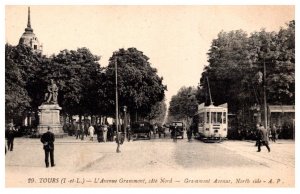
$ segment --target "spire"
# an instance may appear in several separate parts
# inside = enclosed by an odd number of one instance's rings
[[[31,27],[30,14],[30,7],[28,7],[28,17],[27,28],[25,28],[25,32],[33,32],[33,29]]]
[[[30,17],[30,7],[28,7],[28,19],[27,28],[31,28]]]

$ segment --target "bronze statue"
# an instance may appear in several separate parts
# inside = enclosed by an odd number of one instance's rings
[[[50,79],[50,83],[47,88],[47,91],[45,95],[45,99],[46,103],[55,104],[57,104],[58,88],[56,84],[55,84],[53,79]]]

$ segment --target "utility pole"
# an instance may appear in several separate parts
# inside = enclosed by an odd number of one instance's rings
[[[263,67],[264,65],[263,77],[264,83],[263,81],[264,86],[263,84],[264,101],[264,124],[266,130],[267,128],[267,123],[268,125],[267,118],[267,106],[266,91],[266,70],[265,59],[264,57]]]
[[[120,151],[120,144],[119,129],[118,130],[119,126],[119,117],[118,108],[119,110],[118,105],[118,88],[117,73],[117,58],[115,61],[115,90],[116,100],[115,98],[116,102],[116,108],[115,106],[116,110],[116,136],[117,148],[116,152],[119,153]]]
[[[127,106],[123,106],[124,116],[123,122],[124,126],[124,140],[126,140],[127,135],[127,131],[126,131],[128,123],[127,125],[127,113],[126,115],[127,110]]]

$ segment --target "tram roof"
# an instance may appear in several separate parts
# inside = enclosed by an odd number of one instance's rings
[[[212,104],[208,106],[205,106],[205,103],[201,103],[203,104],[198,105],[198,110],[205,108],[209,108],[207,109],[214,108],[219,109],[223,108],[227,108],[228,107],[227,103],[222,104],[218,106],[215,106]]]

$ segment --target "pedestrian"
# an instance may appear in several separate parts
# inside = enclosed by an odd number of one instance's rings
[[[77,121],[75,124],[76,135],[76,139],[80,139],[81,132],[80,127],[80,125]]]
[[[156,138],[156,136],[158,128],[158,124],[156,122],[153,127],[153,137]]]
[[[84,140],[85,130],[85,128],[84,130],[85,126],[82,122],[80,125],[80,128],[81,140]]]
[[[42,135],[41,140],[42,144],[43,142],[43,147],[45,154],[45,160],[46,168],[50,167],[49,166],[49,156],[50,154],[50,159],[51,167],[53,167],[55,166],[54,159],[54,145],[55,137],[53,133],[51,131],[52,128],[49,125],[48,127],[48,131]]]
[[[194,124],[190,124],[192,125],[187,129],[187,132],[188,142],[191,142],[193,130],[194,128]]]
[[[177,132],[178,128],[177,130],[177,124],[175,123],[174,127],[172,133],[173,131],[173,141],[176,142],[177,142]]]
[[[93,126],[94,125],[90,125],[88,129],[90,137],[90,140],[93,141],[94,133],[95,130]]]
[[[117,147],[116,152],[118,153],[122,152],[120,150],[120,145],[124,143],[122,142],[125,140],[122,140],[122,136],[121,132],[118,132],[117,130],[115,140],[117,144]]]
[[[113,129],[111,125],[108,125],[107,139],[107,141],[113,141]]]
[[[108,127],[105,123],[102,127],[103,133],[103,142],[106,142],[107,140],[107,135]]]
[[[279,139],[281,134],[281,128],[283,127],[279,126],[278,125],[276,132],[276,139]]]
[[[268,133],[266,129],[264,128],[262,124],[258,125],[257,124],[258,136],[257,134],[258,140],[258,151],[256,152],[260,152],[261,150],[261,145],[265,145],[268,150],[269,153],[270,151],[270,149],[268,141]]]
[[[276,136],[277,129],[275,124],[274,123],[271,129],[271,133],[272,141],[275,142],[276,142],[276,138],[277,134]]]
[[[131,139],[131,130],[130,125],[127,125],[126,130],[126,136],[128,137],[126,137],[128,141],[128,143]]]
[[[14,141],[14,139],[16,135],[16,130],[12,122],[8,124],[8,129],[7,129],[5,134],[7,141],[7,150],[9,151],[13,151]]]
[[[95,127],[95,131],[97,138],[98,142],[102,141],[101,140],[100,131],[101,131],[101,127],[98,122]]]
[[[165,133],[164,128],[160,125],[158,125],[158,128],[159,138],[161,138],[162,134],[165,138]]]
[[[76,135],[76,126],[74,120],[71,124],[70,129],[72,132],[70,133],[73,135],[71,136]]]
[[[84,133],[87,138],[89,131],[89,129],[88,131],[89,127],[89,125],[85,120],[84,125]]]

